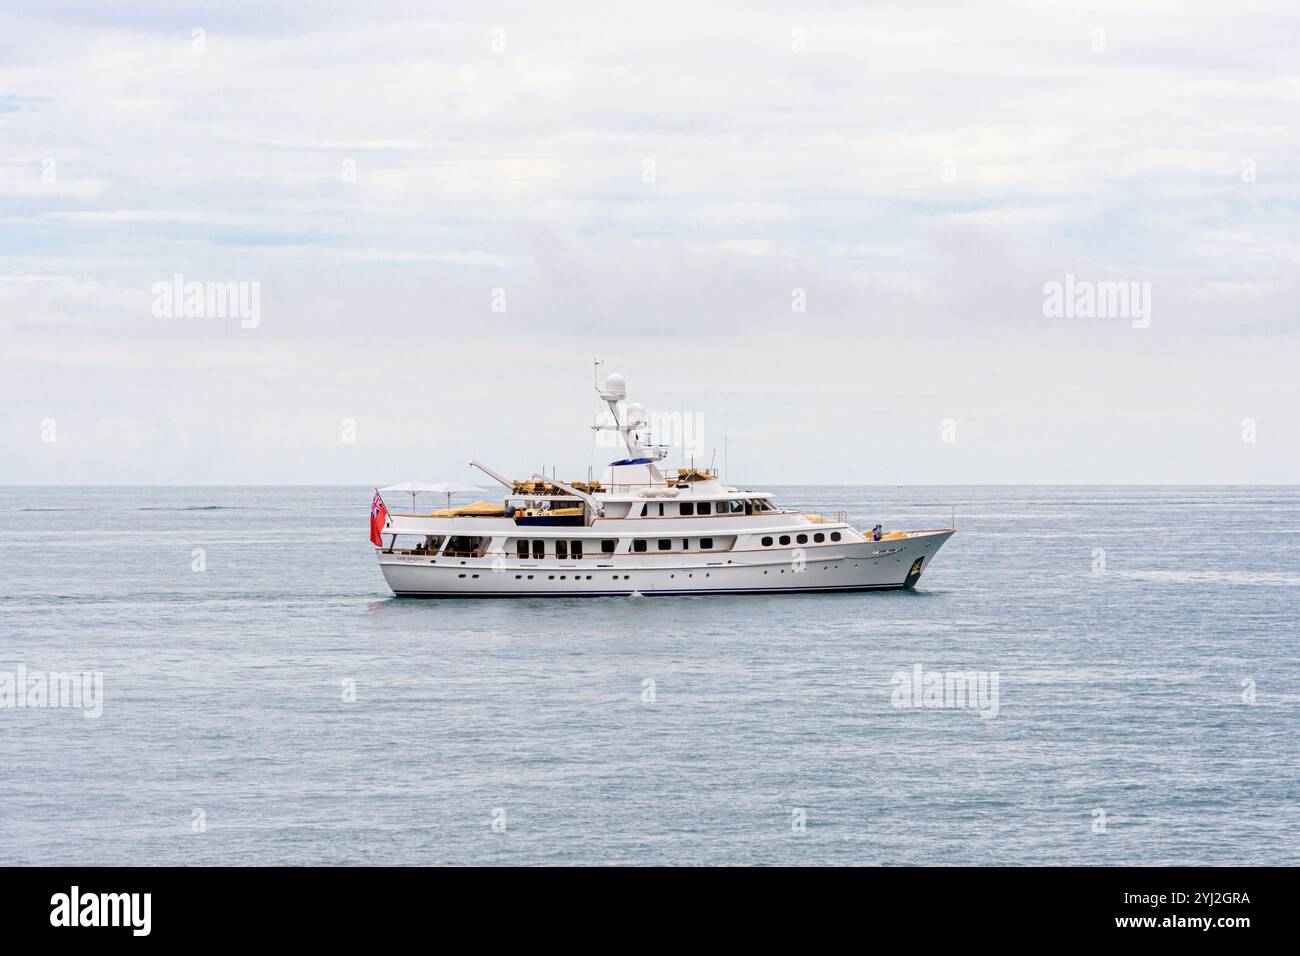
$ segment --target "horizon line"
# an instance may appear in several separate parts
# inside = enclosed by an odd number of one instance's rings
[[[963,484],[941,483],[851,483],[759,482],[744,490],[759,490],[759,485],[767,484],[771,487],[882,488],[919,487],[944,488],[1225,488],[1300,488],[1300,483],[1272,482],[1242,483],[1209,482],[1205,483],[1175,482],[1041,483],[991,482]],[[280,488],[291,489],[318,488],[345,489],[379,487],[363,483],[334,483],[316,484],[294,483],[253,483],[213,484],[188,483],[170,484],[142,484],[120,483],[98,484],[32,484],[0,483],[0,489],[157,489]]]

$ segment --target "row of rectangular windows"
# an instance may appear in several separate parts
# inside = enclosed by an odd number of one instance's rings
[[[562,559],[572,558],[580,560],[583,556],[583,542],[579,540],[558,540],[554,542],[556,557]],[[791,535],[782,535],[775,539],[770,536],[763,537],[760,542],[765,548],[777,544],[788,547],[792,542]],[[531,558],[542,559],[546,554],[544,539],[531,540]],[[520,559],[530,558],[530,541],[521,539],[517,543],[517,554]],[[632,553],[645,553],[649,551],[649,541],[645,539],[632,539]],[[601,553],[606,554],[615,554],[617,546],[617,539],[603,539],[601,543]],[[656,539],[657,551],[668,551],[672,550],[672,539]],[[714,539],[707,537],[698,539],[699,550],[711,550],[714,546]],[[794,536],[793,542],[801,545],[809,543],[809,535],[801,533]],[[824,543],[828,536],[822,532],[812,534],[813,543]],[[842,540],[842,532],[834,531],[829,533],[829,540],[836,543]],[[689,539],[682,539],[682,550],[690,550]]]
[[[539,539],[527,540],[521,539],[516,542],[517,556],[521,559],[529,559],[531,550],[531,558],[539,560],[546,556],[545,540]],[[576,540],[556,540],[552,542],[555,548],[554,555],[560,559],[581,559],[584,553],[583,541]],[[602,554],[615,554],[617,547],[617,539],[604,539],[600,541]],[[648,541],[644,539],[633,539],[632,550],[636,553],[644,553],[648,551]],[[703,550],[711,550],[714,546],[714,539],[710,537],[703,537],[698,540],[698,549]],[[672,539],[657,539],[657,550],[669,552],[672,548]],[[690,539],[681,539],[683,550],[690,550]]]
[[[774,507],[764,499],[748,499],[742,500],[702,501],[698,502],[688,501],[678,501],[679,516],[701,516],[734,514],[739,515],[775,511]],[[650,517],[655,504],[646,503],[641,510],[641,517]],[[665,516],[664,503],[660,502],[657,506],[657,516]]]

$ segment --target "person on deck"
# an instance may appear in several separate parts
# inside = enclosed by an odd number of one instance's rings
[[[880,541],[882,537],[882,524],[878,523],[874,527],[872,533],[872,541]]]

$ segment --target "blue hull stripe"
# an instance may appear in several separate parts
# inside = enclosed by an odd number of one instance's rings
[[[496,591],[405,591],[395,594],[399,597],[428,598],[456,598],[509,597],[530,598],[628,596],[636,592],[646,597],[665,596],[738,594],[788,594],[893,590],[906,589],[902,583],[894,585],[847,586],[825,586],[800,588],[698,589],[662,590],[635,592],[631,590],[606,591],[538,592]]]

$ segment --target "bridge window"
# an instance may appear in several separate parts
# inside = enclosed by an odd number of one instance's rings
[[[647,542],[643,539],[633,539],[633,551],[639,553],[644,553],[647,549]]]
[[[684,501],[680,503],[680,516],[693,516],[695,513],[695,503]]]
[[[583,556],[583,545],[581,540],[575,540],[571,542],[570,548],[571,554],[574,559],[581,559]]]
[[[713,548],[713,538],[700,538],[700,548],[706,550]]]
[[[555,541],[556,557],[561,560],[567,560],[568,556],[568,549],[567,542],[563,539]]]
[[[517,554],[520,559],[528,559],[529,555],[529,541],[522,539],[517,542]]]
[[[712,502],[699,502],[697,509],[697,514],[703,516],[712,514]]]
[[[615,553],[617,543],[615,539],[603,539],[601,542],[601,551],[605,554],[611,554]]]
[[[545,544],[543,540],[534,539],[532,542],[532,548],[533,558],[537,560],[543,559],[545,555]]]
[[[658,549],[661,551],[667,551],[671,549],[671,539],[658,539]]]

